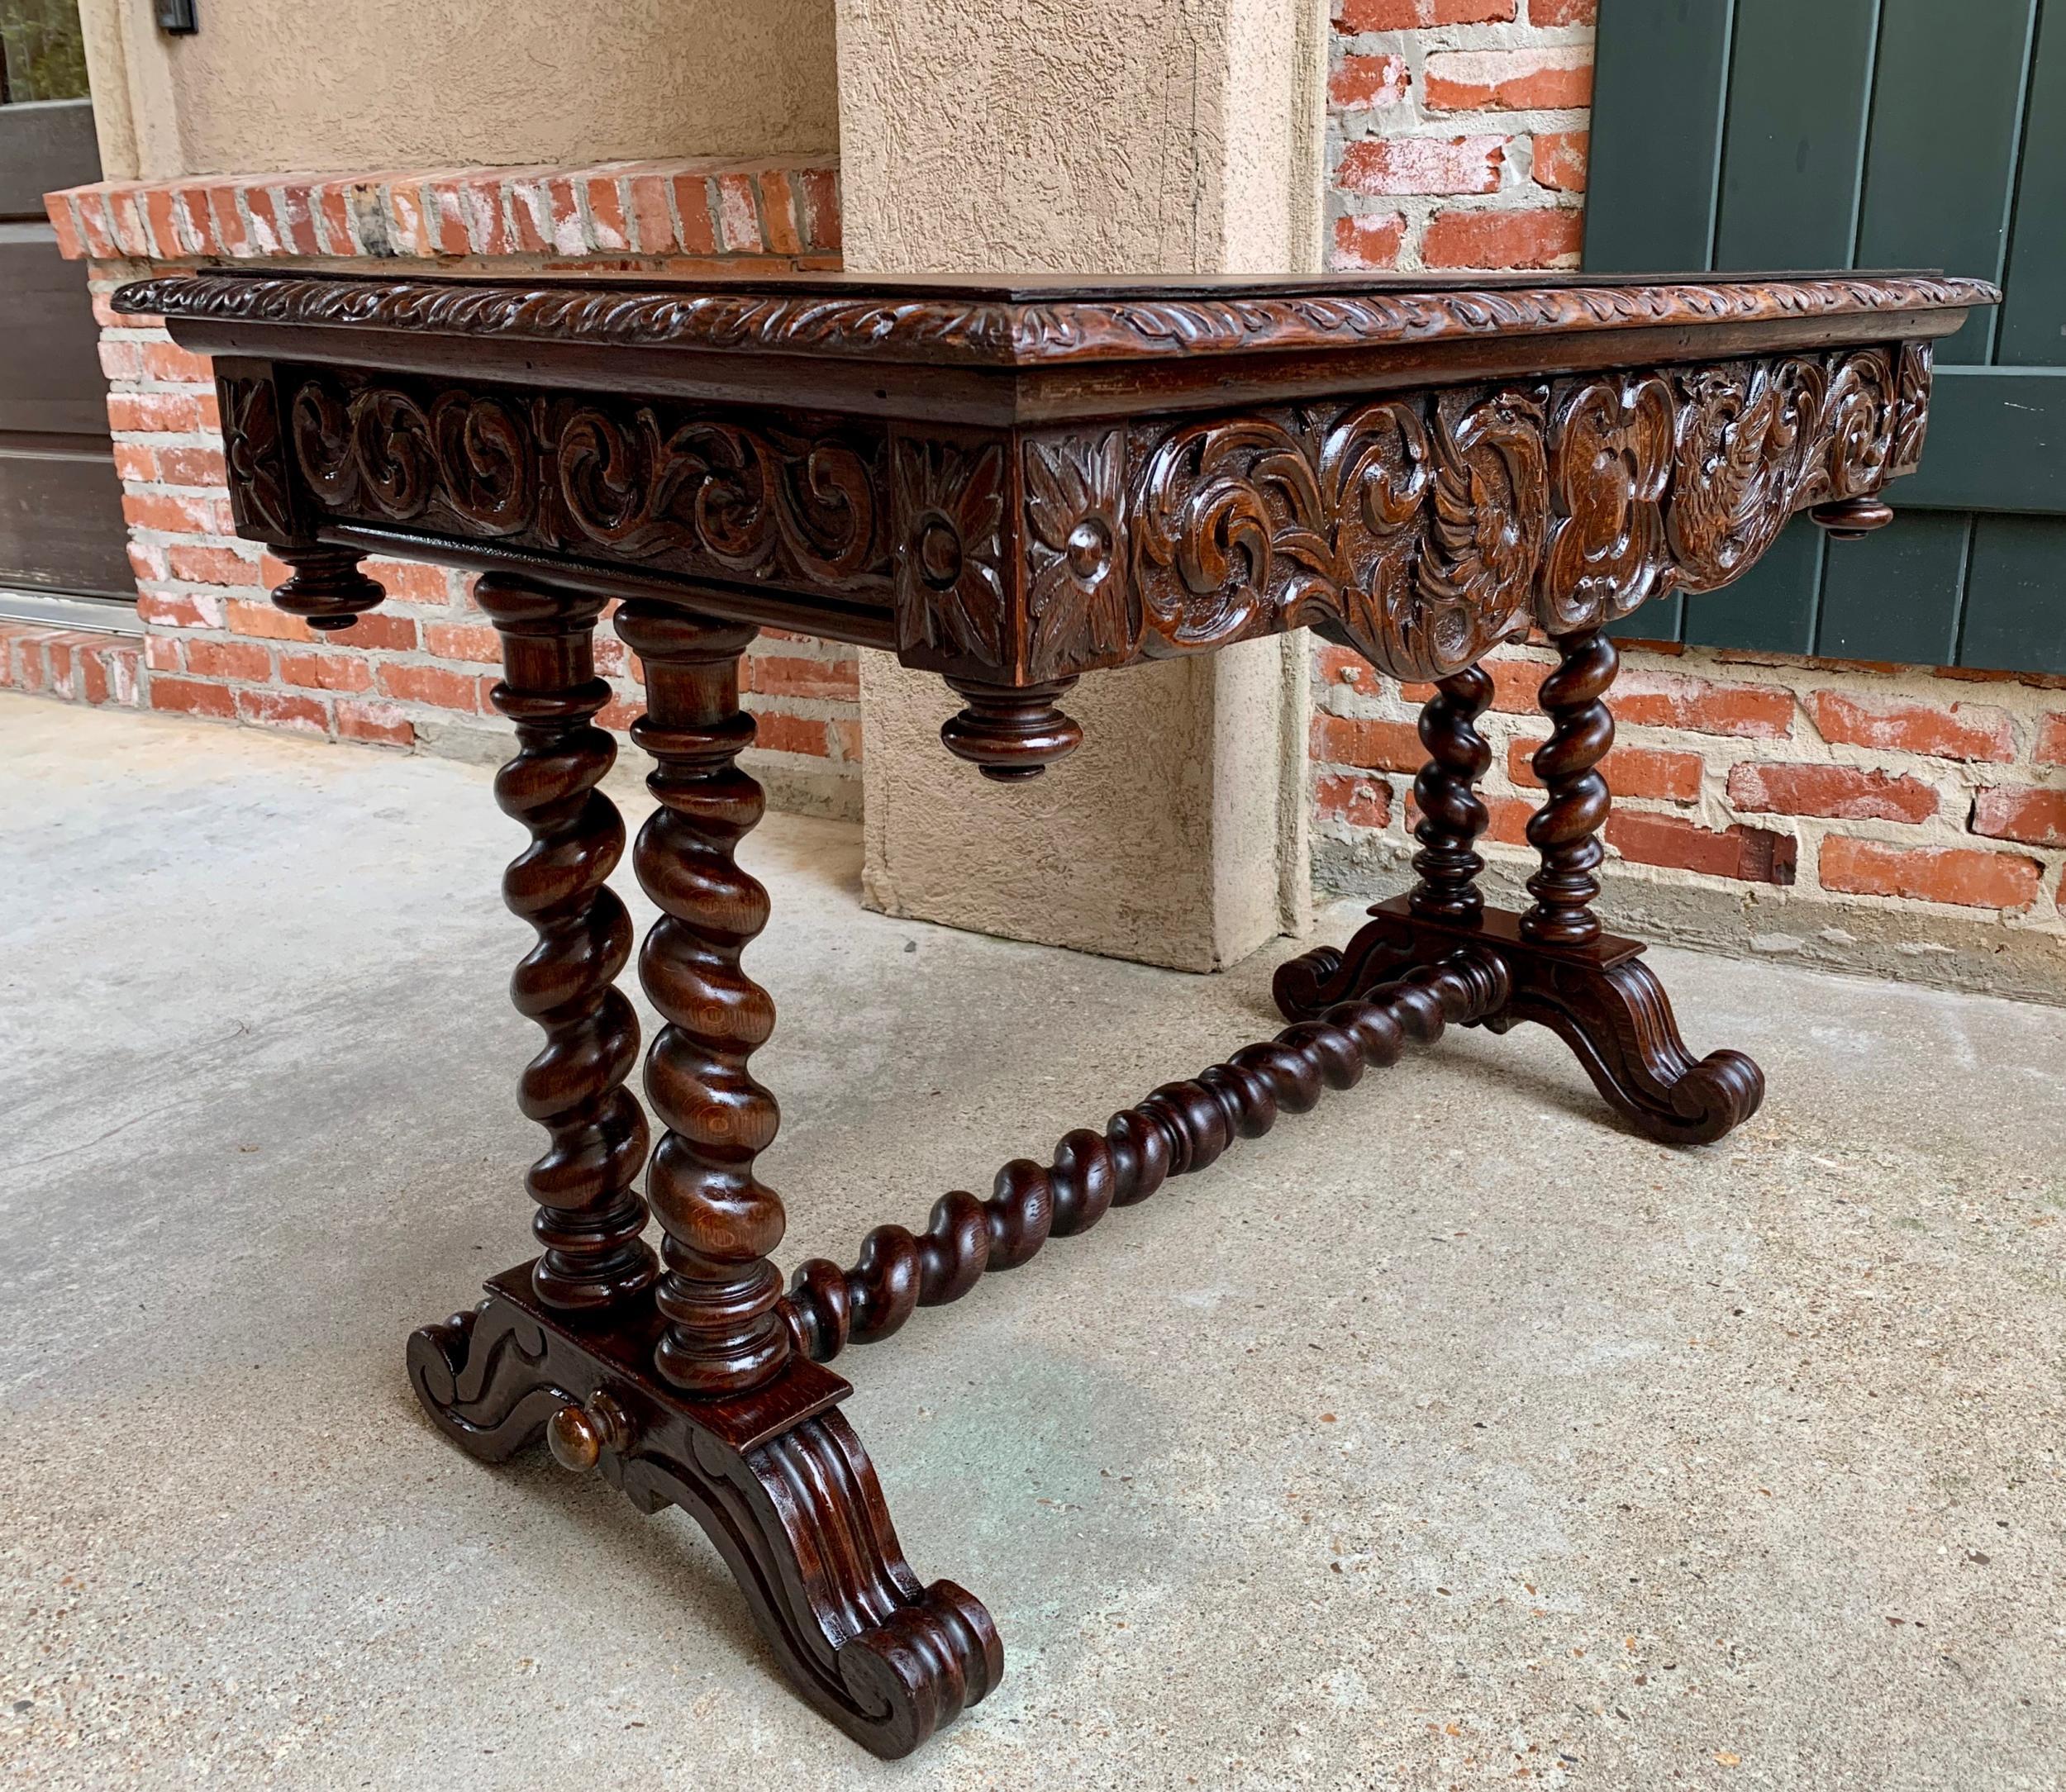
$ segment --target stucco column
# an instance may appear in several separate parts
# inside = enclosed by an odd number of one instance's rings
[[[1319,266],[1326,0],[837,0],[845,264],[872,272],[1278,272]],[[1305,791],[1306,656],[1302,635],[1245,644],[1205,658],[1092,675],[1066,701],[1086,730],[1086,744],[1037,781],[994,786],[945,753],[936,730],[958,704],[939,680],[868,653],[862,667],[866,901],[883,911],[1185,968],[1216,969],[1305,922],[1308,887]]]

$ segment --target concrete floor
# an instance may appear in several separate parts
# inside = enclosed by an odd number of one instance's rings
[[[1722,1146],[1675,1154],[1616,1129],[1549,1035],[1455,1036],[1231,1157],[841,1364],[914,1566],[975,1590],[998,1619],[1010,1661],[1001,1690],[911,1763],[878,1766],[788,1697],[710,1547],[678,1513],[642,1521],[611,1489],[533,1458],[495,1471],[459,1456],[418,1419],[402,1374],[402,1338],[526,1250],[521,1168],[539,1146],[509,1092],[535,1037],[502,996],[527,932],[498,906],[497,872],[521,839],[474,768],[218,728],[2,698],[0,1132],[0,1783],[57,1787],[2053,1787],[2066,1782],[2066,1012],[1659,952],[1697,1049],[1736,1043],[1767,1067],[1768,1109]],[[786,1105],[768,1175],[793,1203],[789,1256],[850,1250],[877,1219],[921,1220],[933,1197],[1267,1031],[1270,962],[1207,981],[885,920],[859,910],[853,829],[776,818],[751,846],[779,920],[750,960],[786,1018],[755,1065]]]

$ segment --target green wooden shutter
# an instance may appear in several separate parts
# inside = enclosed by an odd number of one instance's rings
[[[1935,267],[1999,281],[2007,298],[1940,345],[1931,420],[1921,470],[1889,489],[1897,520],[1867,540],[1836,544],[1798,518],[1750,574],[1724,591],[1649,606],[1620,632],[1712,645],[1912,663],[2066,673],[2066,0],[1601,0],[1584,263],[1600,272]]]

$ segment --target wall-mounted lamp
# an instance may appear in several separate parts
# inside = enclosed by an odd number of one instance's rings
[[[154,0],[155,17],[158,27],[168,35],[193,35],[198,31],[197,0]]]

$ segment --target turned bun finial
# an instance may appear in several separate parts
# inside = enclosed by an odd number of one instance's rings
[[[1854,497],[1816,505],[1809,511],[1813,522],[1829,531],[1831,539],[1838,540],[1858,540],[1891,522],[1894,514],[1892,507],[1877,494]]]
[[[1056,706],[1054,700],[1077,682],[1073,676],[1019,687],[991,686],[949,677],[945,682],[964,700],[965,706],[941,726],[940,737],[951,753],[978,766],[984,777],[998,782],[1019,782],[1041,775],[1050,763],[1071,753],[1082,741],[1081,726]]]
[[[332,631],[350,627],[360,614],[377,607],[386,596],[382,586],[359,571],[360,555],[351,549],[332,546],[274,549],[275,554],[294,569],[292,576],[272,592],[273,602],[283,611],[302,619],[312,630]]]

